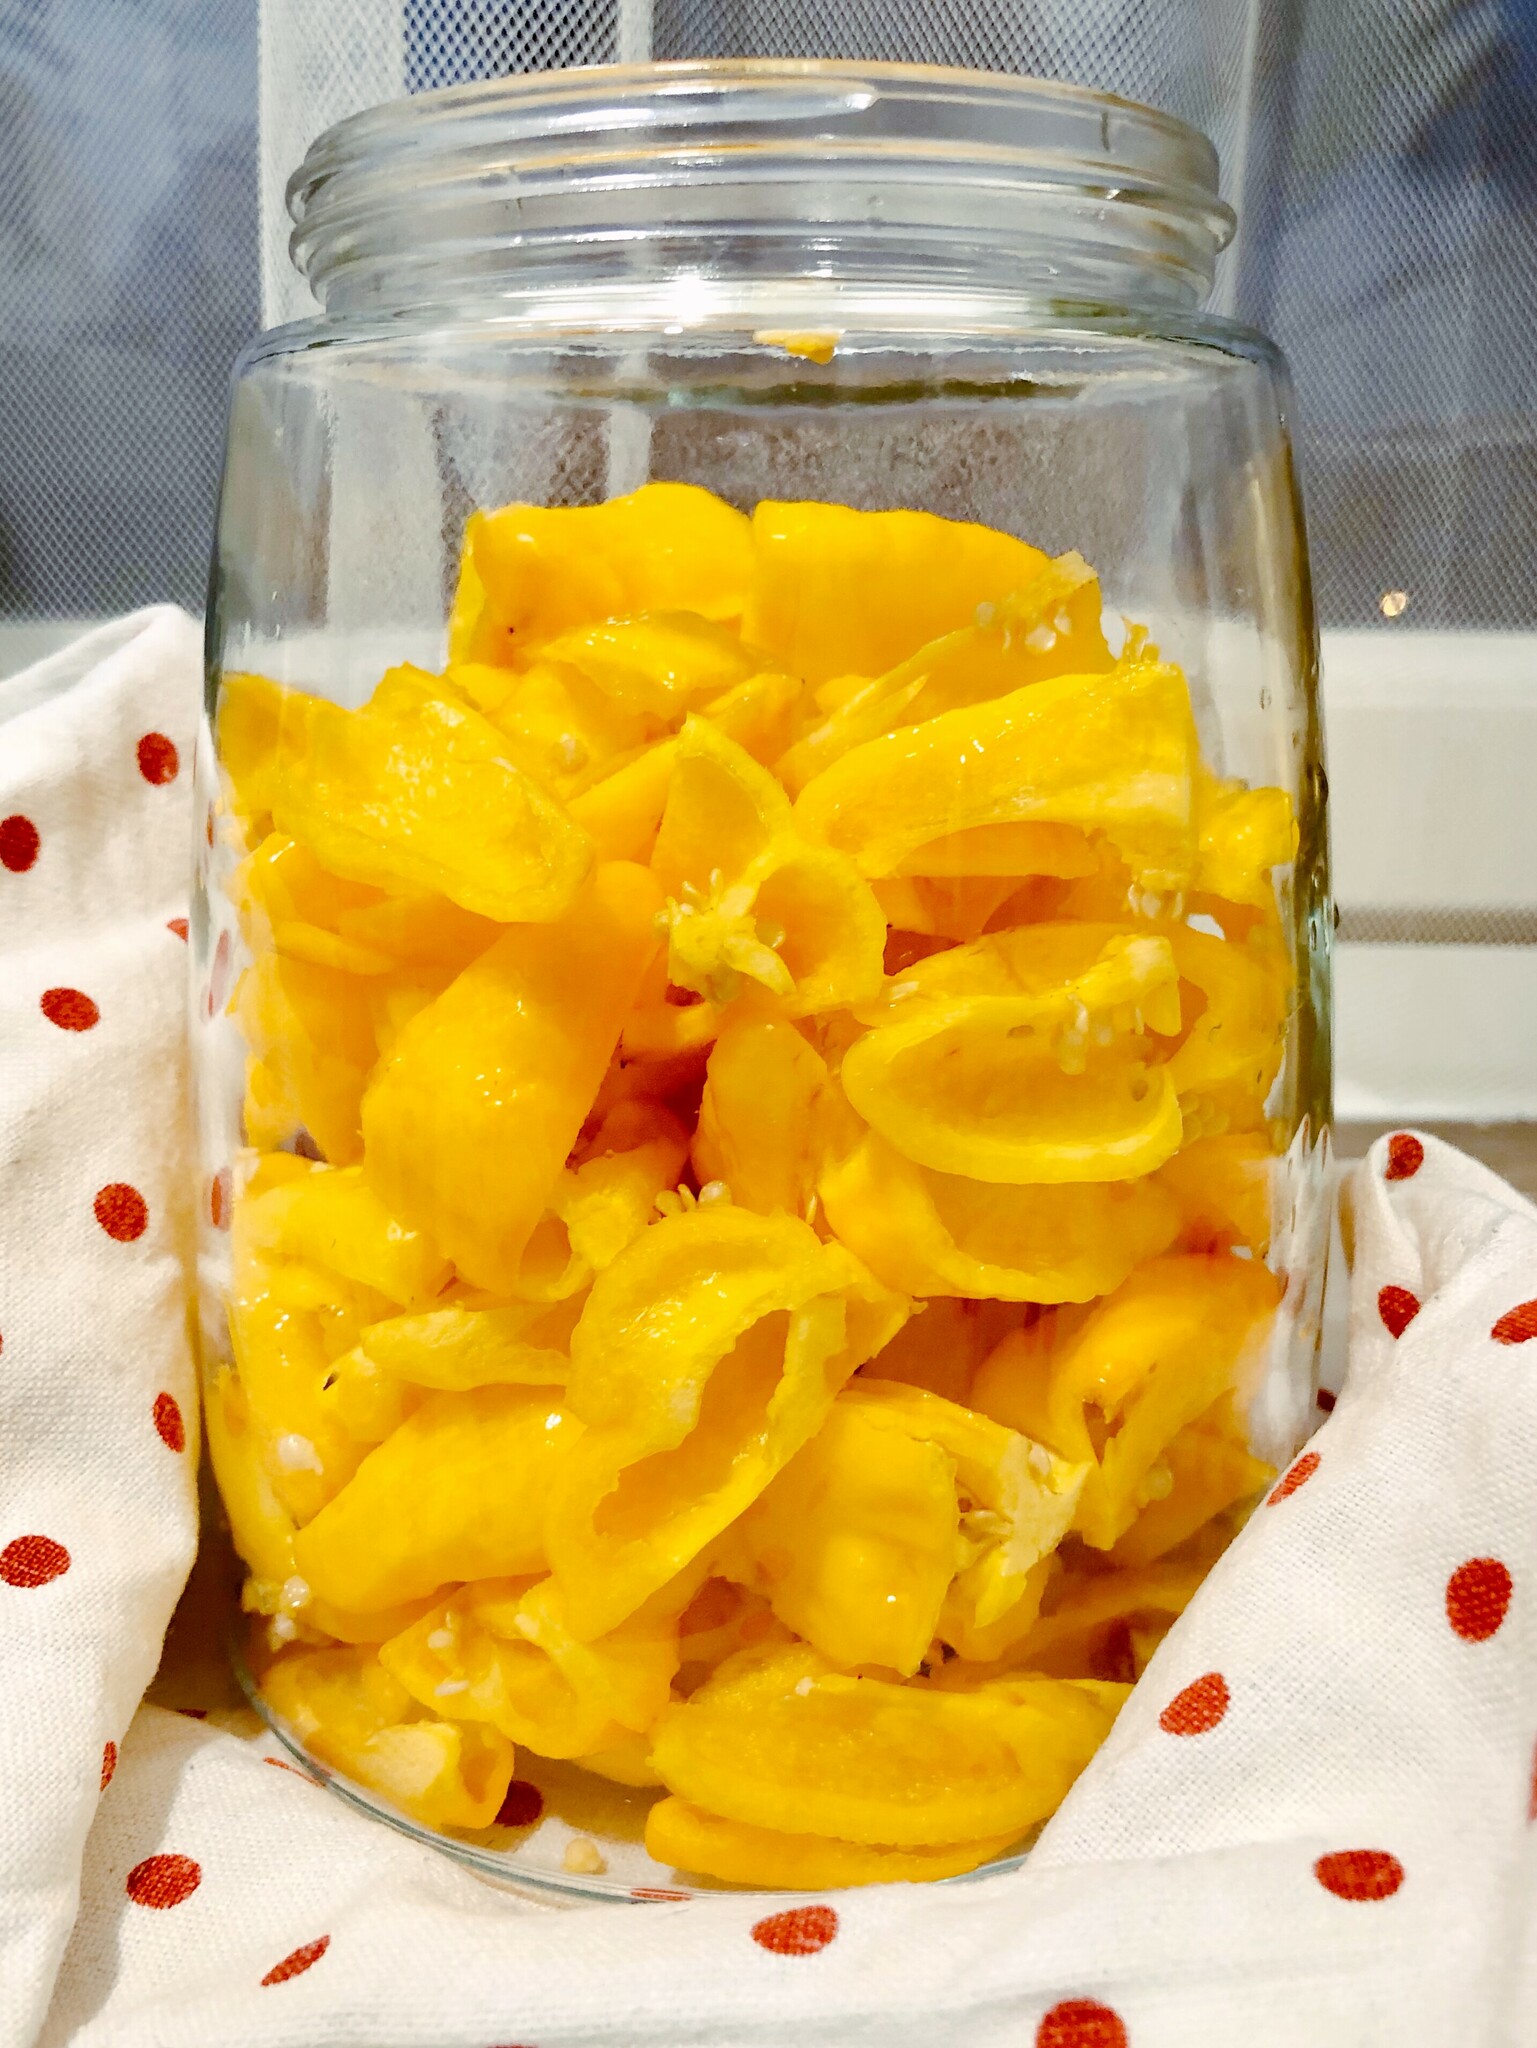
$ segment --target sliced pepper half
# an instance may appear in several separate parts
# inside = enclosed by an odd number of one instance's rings
[[[1198,744],[1184,675],[1173,666],[1125,662],[1112,672],[1057,676],[869,741],[837,760],[804,787],[795,805],[797,823],[807,836],[849,854],[867,877],[892,876],[915,850],[947,835],[1017,821],[1052,822],[1100,835],[1117,849],[1145,888],[1180,888],[1188,882],[1194,857],[1193,793]]]
[[[405,1027],[370,1086],[361,1109],[369,1178],[393,1212],[425,1231],[469,1280],[505,1296],[516,1291],[524,1251],[578,1137],[656,943],[658,892],[649,872],[625,862],[601,865],[567,917],[554,924],[516,926]]]
[[[1017,1835],[1053,1811],[1109,1729],[1126,1689],[1033,1677],[990,1682],[963,1693],[836,1673],[810,1648],[796,1647],[734,1657],[687,1702],[672,1705],[661,1714],[653,1738],[653,1760],[669,1791],[709,1812],[752,1826],[913,1849]]]
[[[650,1228],[598,1277],[573,1336],[568,1403],[588,1426],[549,1520],[550,1560],[575,1630],[587,1636],[605,1633],[681,1571],[738,1516],[818,1427],[842,1383],[899,1328],[910,1307],[905,1298],[878,1286],[840,1247],[823,1244],[802,1222],[713,1205],[672,1215]]]

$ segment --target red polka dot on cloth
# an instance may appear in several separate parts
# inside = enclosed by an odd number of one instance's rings
[[[46,1535],[28,1534],[11,1539],[0,1552],[0,1581],[14,1588],[34,1588],[46,1585],[64,1575],[71,1567],[70,1553],[63,1544]]]
[[[1374,1849],[1352,1849],[1330,1853],[1318,1858],[1313,1867],[1318,1882],[1329,1892],[1342,1900],[1363,1902],[1378,1901],[1394,1895],[1404,1882],[1405,1872],[1399,1860],[1388,1852]]]
[[[799,1957],[817,1953],[828,1946],[838,1934],[839,1918],[833,1908],[823,1905],[794,1908],[767,1916],[754,1924],[751,1930],[752,1940],[765,1950],[778,1955]]]
[[[170,1450],[178,1453],[184,1451],[186,1446],[185,1424],[179,1404],[170,1392],[162,1391],[156,1395],[152,1410],[154,1426],[161,1439]]]
[[[509,1784],[496,1816],[497,1824],[514,1828],[531,1826],[540,1819],[544,1811],[544,1798],[538,1787],[526,1780],[513,1779]]]
[[[1448,1579],[1445,1595],[1447,1617],[1454,1632],[1466,1641],[1481,1642],[1493,1637],[1504,1622],[1513,1591],[1512,1577],[1507,1567],[1498,1559],[1482,1557],[1469,1560],[1457,1568]]]
[[[260,1980],[262,1986],[277,1985],[302,1975],[320,1961],[330,1946],[331,1936],[323,1935],[293,1951],[270,1969]]]
[[[1332,1413],[1336,1405],[1337,1398],[1334,1392],[1326,1388],[1319,1387],[1315,1399],[1317,1408],[1324,1414]]]
[[[230,1169],[224,1166],[212,1177],[209,1190],[209,1214],[213,1227],[222,1230],[229,1230],[232,1213],[232,1182]]]
[[[104,1746],[101,1764],[100,1779],[100,1790],[104,1792],[112,1780],[116,1770],[118,1758],[118,1749],[115,1742],[108,1740]]]
[[[1276,1505],[1297,1492],[1316,1472],[1321,1462],[1320,1455],[1312,1451],[1302,1454],[1285,1474],[1267,1497],[1266,1505]]]
[[[1420,1311],[1421,1304],[1417,1297],[1407,1289],[1396,1285],[1386,1285],[1379,1291],[1377,1299],[1378,1314],[1384,1326],[1392,1337],[1398,1339]]]
[[[136,752],[139,771],[146,782],[158,786],[167,784],[176,778],[179,766],[178,750],[170,738],[160,732],[148,732],[138,740]]]
[[[1168,1735],[1193,1736],[1209,1732],[1223,1720],[1229,1708],[1231,1696],[1225,1678],[1219,1672],[1209,1672],[1188,1684],[1168,1702],[1159,1717],[1159,1725]]]
[[[1424,1148],[1420,1139],[1409,1133],[1396,1133],[1390,1139],[1385,1177],[1389,1182],[1410,1178],[1418,1172],[1424,1161]]]
[[[98,1223],[108,1236],[120,1242],[131,1242],[143,1234],[148,1224],[148,1207],[143,1197],[132,1185],[125,1183],[111,1183],[99,1190],[94,1199],[94,1212]]]
[[[1072,1999],[1053,2006],[1043,2017],[1036,2030],[1035,2048],[1127,2048],[1128,2036],[1125,2025],[1113,2009],[1093,1999]]]
[[[40,848],[40,835],[31,820],[20,814],[14,814],[0,821],[0,864],[13,873],[21,873],[30,869],[36,862]]]
[[[94,1000],[82,991],[66,986],[47,989],[40,999],[40,1007],[47,1020],[61,1030],[72,1032],[86,1032],[99,1023],[100,1011]]]
[[[1490,1334],[1494,1341],[1507,1345],[1521,1344],[1537,1338],[1537,1299],[1522,1303],[1503,1314],[1493,1326]]]
[[[184,942],[188,940],[189,922],[186,917],[175,917],[167,921],[167,929]]]
[[[1534,1747],[1529,1797],[1528,1822],[1537,1821],[1537,1746]]]
[[[125,1887],[129,1899],[140,1906],[165,1911],[185,1902],[196,1892],[202,1881],[201,1867],[193,1858],[177,1853],[160,1853],[142,1860],[128,1874]]]

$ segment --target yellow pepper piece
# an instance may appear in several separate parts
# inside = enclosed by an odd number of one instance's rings
[[[978,1622],[975,1605],[969,1600],[959,1580],[952,1583],[939,1617],[936,1632],[941,1641],[956,1652],[956,1658],[970,1664],[1008,1666],[1014,1660],[1014,1651],[1031,1635],[1047,1592],[1061,1567],[1054,1553],[1041,1558],[1027,1571],[1019,1597],[996,1619],[987,1623]]]
[[[293,1560],[294,1519],[277,1495],[268,1473],[239,1374],[222,1367],[211,1376],[204,1401],[203,1419],[209,1457],[234,1546],[253,1578],[251,1604],[261,1612],[276,1613],[283,1586],[296,1575]]]
[[[732,1534],[733,1553],[749,1583],[764,1590],[777,1617],[839,1668],[873,1664],[912,1676],[932,1645],[941,1606],[960,1558],[955,1459],[942,1445],[884,1426],[855,1402],[853,1386],[840,1396],[816,1433],[742,1517]]]
[[[262,1465],[274,1496],[294,1521],[302,1524],[349,1482],[362,1456],[361,1448],[338,1427],[322,1401],[322,1388],[331,1370],[318,1315],[284,1298],[284,1282],[301,1273],[287,1262],[254,1257],[238,1262],[229,1307],[230,1334],[245,1403],[245,1425],[260,1444]]]
[[[602,864],[567,916],[555,924],[515,926],[405,1028],[367,1091],[362,1112],[369,1178],[393,1213],[425,1231],[472,1282],[505,1295],[516,1286],[523,1250],[546,1207],[618,1041],[621,1025],[657,943],[654,926],[659,895],[648,871],[625,863]]]
[[[879,1845],[922,1847],[1017,1835],[1054,1810],[1109,1729],[1125,1690],[1033,1677],[994,1681],[964,1693],[837,1674],[810,1649],[797,1647],[735,1657],[687,1701],[664,1709],[653,1734],[653,1761],[669,1791],[715,1814],[754,1826]]]
[[[1197,811],[1198,846],[1194,887],[1231,902],[1269,909],[1276,903],[1271,871],[1294,860],[1298,842],[1297,823],[1288,794],[1279,787],[1246,788],[1238,784],[1203,777]]]
[[[569,808],[574,822],[589,835],[600,859],[643,863],[649,862],[669,792],[676,751],[675,741],[664,741],[648,748],[572,798]]]
[[[252,1198],[249,1189],[237,1208],[243,1240],[259,1252],[289,1256],[320,1265],[405,1307],[435,1298],[452,1277],[449,1265],[421,1235],[397,1222],[366,1183],[361,1168],[335,1168],[317,1165]]]
[[[652,865],[667,897],[668,975],[674,984],[717,1002],[730,1001],[745,980],[760,983],[798,1015],[866,1000],[879,988],[886,927],[879,906],[851,863],[826,849],[805,844],[793,830],[789,802],[771,775],[707,720],[689,717],[680,736]]]
[[[626,1733],[644,1733],[667,1703],[670,1682],[678,1664],[678,1613],[686,1594],[669,1588],[605,1637],[588,1643],[570,1633],[558,1589],[546,1578],[529,1587],[491,1583],[463,1588],[381,1649],[381,1663],[428,1709],[491,1723],[513,1740],[547,1757],[566,1760],[622,1743]]]
[[[561,1386],[570,1370],[566,1346],[575,1320],[574,1303],[526,1304],[477,1310],[455,1305],[427,1313],[378,1321],[362,1332],[358,1349],[377,1371],[413,1385],[448,1392],[461,1392],[488,1385]]]
[[[565,800],[661,734],[663,721],[611,696],[579,668],[541,655],[526,668],[517,671],[477,664],[450,664],[443,681],[477,709],[505,737],[506,749],[519,766]]]
[[[841,696],[829,717],[788,752],[775,768],[788,789],[797,794],[813,777],[855,747],[902,727],[915,727],[935,716],[1009,694],[1052,675],[1104,672],[1114,665],[1101,629],[1101,597],[1097,579],[1079,555],[1068,554],[1042,568],[999,604],[978,604],[976,618],[908,657],[890,672]]]
[[[1104,835],[1146,888],[1181,888],[1188,882],[1194,856],[1193,789],[1197,744],[1186,681],[1178,668],[1134,662],[1109,673],[1058,676],[863,743],[807,783],[794,807],[801,831],[851,856],[866,877],[892,876],[916,849],[948,834],[1019,820],[1067,824]]]
[[[773,763],[784,753],[797,730],[804,688],[799,678],[768,670],[751,676],[703,705],[699,714],[709,720],[723,735],[743,748],[752,758],[765,765]]]
[[[842,337],[842,330],[788,330],[762,329],[754,331],[753,340],[760,346],[781,349],[788,354],[823,365],[832,360],[838,342]]]
[[[942,1448],[953,1462],[959,1501],[959,1541],[955,1574],[956,1609],[973,1627],[986,1628],[1006,1614],[1025,1594],[1027,1574],[1059,1544],[1071,1525],[1089,1464],[1067,1462],[1021,1434],[985,1416],[925,1390],[877,1380],[863,1380],[846,1390],[841,1400],[877,1428]]]
[[[909,933],[960,941],[977,939],[1019,888],[1019,877],[967,876],[951,877],[894,877],[874,881],[871,887],[893,933]]]
[[[928,1000],[921,970],[955,960],[944,954],[914,970],[911,997],[890,1004],[891,1022],[869,1032],[848,1049],[840,1072],[844,1091],[855,1110],[910,1159],[941,1172],[1011,1184],[1135,1178],[1162,1164],[1179,1146],[1183,1126],[1172,1079],[1156,1065],[1143,1025],[1169,1034],[1178,1024],[1175,964],[1167,942],[1152,936],[1110,940],[1088,971],[1054,989],[992,992],[984,971],[1002,967],[1004,934],[966,950],[976,958],[981,993]]]
[[[629,1788],[642,1789],[660,1788],[661,1781],[651,1764],[649,1736],[623,1730],[616,1738],[600,1750],[587,1752],[572,1760],[580,1767],[612,1782]]]
[[[463,704],[404,683],[355,712],[317,701],[307,716],[304,751],[286,755],[271,795],[276,828],[308,845],[324,867],[344,879],[409,892],[439,892],[467,910],[497,921],[552,919],[569,907],[592,860],[591,845],[556,799],[509,759],[507,743],[494,726]]]
[[[877,1277],[919,1295],[956,1296],[1043,1303],[1087,1300],[1115,1288],[1141,1260],[1167,1247],[1179,1227],[1174,1200],[1150,1177],[1128,1182],[1074,1182],[1011,1187],[921,1170],[873,1132],[823,1168],[818,1186],[827,1225]]]
[[[879,1379],[923,1388],[967,1406],[970,1382],[977,1366],[1019,1319],[1020,1310],[1000,1300],[953,1298],[929,1299],[901,1329],[889,1344],[862,1368],[862,1379]]]
[[[1279,1069],[1283,1050],[1290,972],[1284,954],[1262,941],[1239,945],[1177,924],[1167,928],[1182,983],[1201,1000],[1183,1003],[1187,1018],[1197,1011],[1169,1063],[1169,1079],[1181,1096],[1233,1089],[1253,1101],[1255,1118]]]
[[[558,637],[541,648],[541,659],[573,665],[616,702],[672,725],[688,711],[745,681],[764,666],[732,630],[690,612],[659,612],[630,618],[613,618]]]
[[[1239,1244],[1262,1256],[1268,1251],[1272,1232],[1272,1187],[1277,1171],[1275,1152],[1267,1134],[1250,1132],[1201,1138],[1188,1143],[1158,1172],[1159,1183],[1172,1195],[1182,1214],[1181,1248],[1193,1251],[1227,1250]]]
[[[761,1217],[718,1204],[679,1213],[652,1226],[597,1278],[572,1340],[567,1402],[588,1427],[550,1514],[550,1561],[576,1631],[590,1637],[614,1627],[702,1552],[747,1506],[818,1427],[842,1383],[899,1327],[909,1308],[904,1298],[878,1287],[841,1248],[821,1243],[806,1225],[789,1217]]]
[[[729,1017],[710,1054],[693,1145],[693,1163],[700,1185],[724,1181],[737,1205],[764,1214],[805,1215],[815,1186],[818,1161],[818,1104],[827,1082],[827,1067],[815,1049],[789,1020],[743,1012]]]
[[[576,1430],[549,1390],[488,1386],[462,1394],[434,1394],[385,1441],[365,1457],[350,1481],[299,1534],[294,1551],[298,1570],[319,1597],[351,1611],[365,1611],[420,1597],[456,1581],[539,1571],[545,1563],[544,1527],[547,1499]]]
[[[466,562],[451,648],[452,658],[504,664],[519,660],[528,647],[574,628],[645,612],[690,611],[717,622],[741,617],[752,572],[750,528],[745,516],[698,486],[656,482],[597,506],[550,509],[519,504],[471,516],[466,529]],[[482,599],[470,625],[476,582]]]
[[[371,1649],[349,1647],[291,1652],[271,1666],[262,1678],[262,1691],[273,1710],[313,1754],[427,1826],[475,1829],[491,1825],[511,1778],[515,1755],[511,1744],[494,1729],[425,1718],[397,1681],[381,1668]]]
[[[309,712],[316,700],[256,673],[229,671],[221,677],[216,718],[217,747],[222,776],[235,814],[251,823],[271,815],[274,790],[284,761],[305,747]]]
[[[814,1891],[881,1883],[919,1882],[960,1875],[1001,1857],[1017,1841],[1017,1831],[978,1842],[903,1848],[841,1842],[813,1835],[785,1833],[722,1818],[675,1796],[654,1803],[647,1816],[645,1837],[648,1853],[659,1863],[726,1882],[756,1887]]]
[[[360,1110],[362,1096],[377,1050],[368,983],[354,976],[275,954],[263,954],[242,974],[233,1007],[251,1052],[245,1107],[246,1134],[253,1146],[274,1150],[303,1129],[332,1164],[349,1165],[361,1157]]]
[[[416,1622],[432,1603],[423,1599],[361,1614],[353,1613],[312,1597],[304,1602],[298,1613],[305,1629],[330,1637],[341,1644],[378,1646]]]
[[[1257,1260],[1222,1256],[1174,1255],[1146,1263],[1095,1309],[1059,1349],[1041,1345],[1026,1332],[1006,1338],[978,1374],[973,1396],[989,1413],[1045,1442],[1062,1457],[1095,1465],[1085,1484],[1075,1527],[1091,1547],[1108,1550],[1130,1528],[1141,1508],[1168,1488],[1154,1470],[1170,1441],[1225,1393],[1244,1401],[1262,1357],[1281,1287]],[[1091,1427],[1088,1410],[1096,1410],[1099,1423]]]
[[[1223,1401],[1180,1432],[1166,1446],[1159,1462],[1169,1473],[1169,1492],[1147,1504],[1111,1552],[1112,1563],[1129,1567],[1150,1564],[1186,1541],[1216,1516],[1258,1494],[1274,1476],[1274,1468],[1251,1454],[1230,1402]]]
[[[899,864],[898,876],[939,877],[1058,877],[1070,880],[1096,872],[1099,861],[1085,833],[1076,826],[1025,821],[1012,822],[977,826],[944,835],[917,848]]]
[[[1130,1632],[1140,1623],[1166,1626],[1186,1608],[1211,1568],[1214,1556],[1206,1555],[1192,1561],[1158,1563],[1135,1570],[1062,1574],[1051,1592],[1048,1611],[1041,1616],[1018,1654],[1031,1668],[1069,1679],[1084,1679],[1114,1670],[1131,1677],[1133,1666]]]
[[[929,642],[972,622],[978,605],[1002,600],[1028,585],[1046,567],[1047,557],[1026,543],[979,525],[950,521],[922,511],[856,511],[833,503],[761,501],[751,516],[755,571],[743,636],[775,654],[788,669],[815,684],[840,675],[881,676]]]
[[[282,833],[268,833],[232,877],[231,893],[241,911],[242,927],[248,945],[256,951],[272,948],[345,971],[364,973],[386,972],[394,963],[391,957],[365,944],[343,942],[338,933],[338,919],[346,910],[375,904],[383,900],[380,891],[330,875],[306,848]]]
[[[679,1121],[659,1105],[631,1105],[613,1110],[575,1166],[561,1171],[550,1197],[550,1209],[530,1237],[510,1291],[530,1301],[559,1301],[578,1293],[653,1221],[658,1196],[676,1187],[688,1156],[688,1135]]]

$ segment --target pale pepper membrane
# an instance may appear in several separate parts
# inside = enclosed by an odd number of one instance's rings
[[[800,1888],[949,1876],[1005,1855],[1051,1812],[1102,1739],[1131,1680],[1270,1476],[1245,1428],[1282,1289],[1268,1269],[1271,1167],[1288,1134],[1269,1114],[1293,992],[1276,890],[1297,843],[1286,793],[1224,781],[1202,756],[1185,676],[1132,629],[1113,654],[1093,569],[1005,534],[920,512],[761,502],[750,517],[698,487],[656,483],[597,507],[507,506],[469,520],[443,672],[394,668],[356,711],[246,673],[226,675],[218,718],[222,830],[233,846],[243,965],[231,1003],[248,1051],[244,1139],[235,1177],[228,1354],[209,1365],[208,1439],[253,1615],[252,1656],[268,1706],[320,1759],[433,1828],[490,1826],[522,1750],[660,1793],[646,1827],[652,1855],[690,1875]]]

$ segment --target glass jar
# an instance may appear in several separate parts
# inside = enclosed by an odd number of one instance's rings
[[[1277,354],[1263,339],[1198,310],[1230,226],[1205,140],[1152,110],[1053,83],[897,67],[759,63],[581,71],[460,88],[360,115],[319,139],[290,188],[295,253],[326,311],[257,342],[236,377],[211,618],[211,716],[198,916],[207,1438],[245,1580],[244,1672],[272,1725],[352,1797],[503,1877],[640,1895],[706,1882],[801,1889],[962,1873],[1016,1855],[1083,1767],[1172,1620],[1309,1427],[1325,1244],[1329,917],[1314,631]]]

